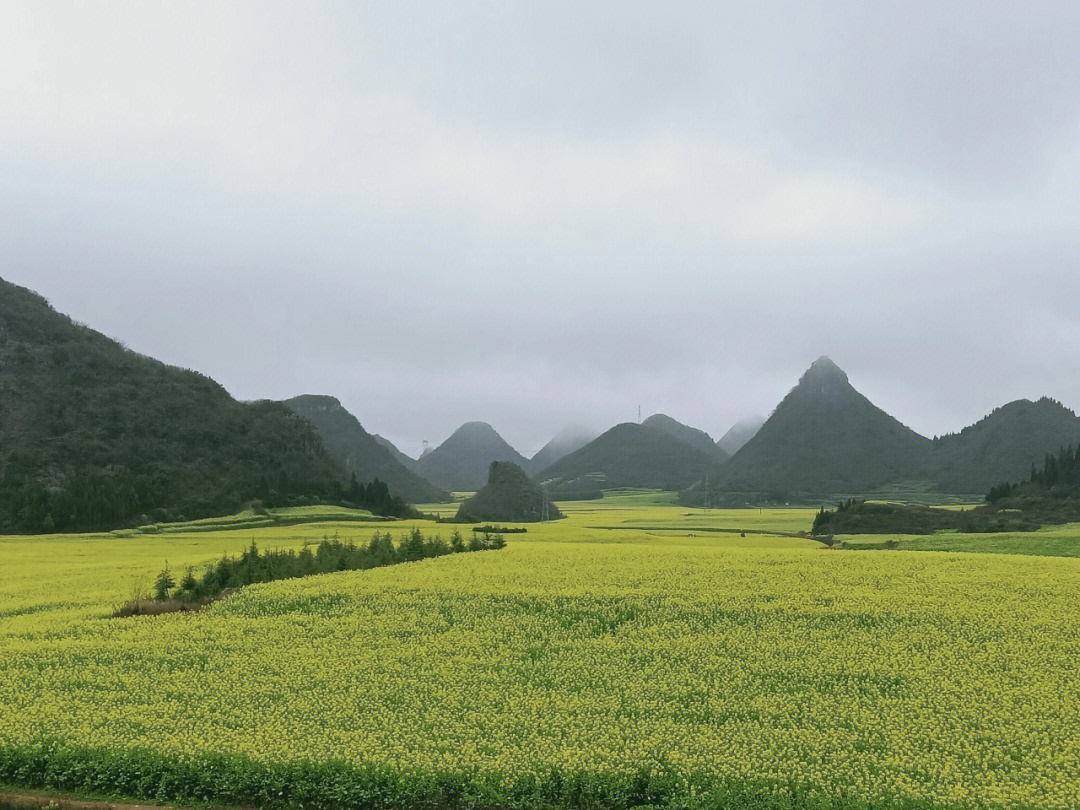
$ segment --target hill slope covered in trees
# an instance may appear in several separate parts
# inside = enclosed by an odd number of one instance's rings
[[[728,454],[704,431],[684,424],[665,414],[656,414],[644,420],[641,425],[661,431],[691,447],[718,463],[728,460]]]
[[[494,461],[509,461],[524,469],[529,463],[489,425],[482,422],[470,422],[463,425],[438,447],[422,456],[417,463],[417,470],[427,480],[449,491],[477,491],[486,484],[490,465]]]
[[[450,496],[401,464],[390,450],[365,430],[353,414],[346,410],[335,397],[321,395],[303,395],[284,401],[286,406],[313,426],[330,456],[361,482],[370,482],[377,479],[385,483],[391,493],[409,502],[416,503],[449,501]]]
[[[846,374],[829,359],[822,357],[812,365],[753,438],[748,441],[721,470],[723,489],[746,492],[775,491],[791,495],[873,491],[880,486],[924,476],[932,442],[911,430],[874,405],[851,385]]]
[[[536,476],[538,480],[549,482],[554,491],[594,488],[604,489],[632,487],[678,490],[699,479],[716,466],[714,459],[662,431],[636,423],[623,423],[612,428],[582,448],[558,461]]]
[[[279,402],[238,403],[219,384],[197,372],[176,368],[128,350],[124,346],[54,311],[43,297],[0,279],[0,532],[103,529],[145,520],[191,519],[231,513],[255,498],[274,506],[342,497],[345,476],[328,456],[313,429]]]
[[[840,503],[835,510],[820,509],[812,529],[815,535],[892,534],[929,534],[943,530],[984,533],[1003,532],[1032,532],[1043,526],[1080,522],[1080,447],[1065,447],[1057,453],[1046,456],[1041,467],[1033,466],[1028,477],[1020,483],[1004,482],[991,488],[986,497],[986,503],[976,508],[964,510],[933,508],[895,503],[861,502],[853,499]]]
[[[1043,463],[1046,456],[1068,446],[1080,444],[1080,417],[1061,404],[1046,397],[1037,401],[1023,400],[1014,401],[997,409],[983,419],[957,433],[934,439],[931,478],[945,491],[969,493],[986,493],[991,487],[1004,482],[1019,482],[1029,475],[1034,465]]]
[[[563,516],[538,485],[529,478],[521,468],[510,462],[491,462],[487,484],[473,496],[462,503],[457,514],[457,519],[462,521],[533,522],[558,519]]]
[[[389,451],[394,458],[403,466],[407,469],[415,473],[416,471],[417,459],[410,457],[402,451],[391,441],[387,438],[379,434],[371,434],[372,438],[378,443]]]

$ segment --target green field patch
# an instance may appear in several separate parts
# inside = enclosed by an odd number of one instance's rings
[[[1000,533],[986,534],[951,532],[940,532],[930,535],[843,535],[840,540],[844,549],[864,550],[936,551],[1059,557],[1080,557],[1080,524],[1071,524],[1066,526],[1057,526],[1026,533]]]

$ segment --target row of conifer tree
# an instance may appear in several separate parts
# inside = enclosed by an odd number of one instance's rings
[[[456,528],[446,541],[438,534],[426,538],[418,527],[403,534],[396,544],[389,532],[375,532],[367,544],[327,537],[317,544],[307,545],[298,552],[291,550],[260,550],[254,542],[237,557],[224,556],[200,575],[190,566],[177,582],[168,565],[155,579],[153,597],[159,601],[173,600],[195,602],[212,598],[226,591],[251,584],[347,570],[361,570],[459,553],[504,548],[505,540],[501,534],[484,531],[471,532],[467,540]]]

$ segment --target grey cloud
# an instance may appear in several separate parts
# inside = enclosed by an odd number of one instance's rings
[[[181,6],[5,4],[0,18],[0,275],[43,292],[61,309],[144,352],[209,373],[242,398],[334,393],[367,425],[413,451],[471,419],[486,419],[528,453],[566,424],[607,425],[661,409],[719,436],[745,413],[768,412],[816,355],[830,353],[872,398],[923,433],[952,431],[1012,397],[1049,394],[1080,407],[1078,281],[1080,201],[1080,11],[1071,3],[476,4],[466,3]]]

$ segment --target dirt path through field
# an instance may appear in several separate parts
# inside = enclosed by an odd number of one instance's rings
[[[0,791],[0,810],[186,810],[188,809],[171,806],[127,803],[115,801],[78,799],[31,791]]]

